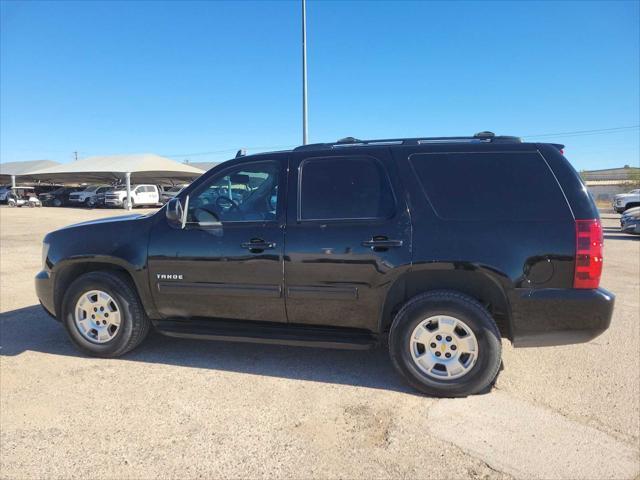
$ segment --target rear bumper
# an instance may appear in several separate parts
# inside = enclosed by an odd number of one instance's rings
[[[55,305],[53,289],[53,281],[52,283],[50,272],[43,270],[38,273],[35,278],[35,285],[36,293],[42,306],[49,314],[55,318]]]
[[[524,347],[553,346],[588,342],[602,333],[610,326],[616,296],[602,288],[592,290],[568,289],[546,289],[517,292],[511,297],[512,315],[512,333],[514,347]]]

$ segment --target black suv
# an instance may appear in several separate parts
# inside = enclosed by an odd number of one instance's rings
[[[52,191],[44,193],[40,193],[38,196],[40,200],[44,206],[50,206],[59,207],[68,205],[69,201],[69,195],[72,193],[83,190],[84,187],[60,187]]]
[[[516,346],[546,346],[589,341],[610,325],[615,296],[599,287],[602,265],[602,230],[597,210],[578,175],[563,155],[561,145],[532,143],[484,132],[471,137],[401,139],[365,141],[349,138],[336,143],[305,145],[293,150],[240,157],[210,169],[154,215],[133,215],[84,223],[52,232],[44,238],[43,269],[36,277],[36,291],[45,309],[63,323],[73,342],[87,354],[105,357],[120,356],[140,344],[151,326],[168,336],[342,348],[368,348],[387,341],[392,363],[414,388],[435,396],[463,396],[490,388],[501,365],[501,337],[511,340]]]

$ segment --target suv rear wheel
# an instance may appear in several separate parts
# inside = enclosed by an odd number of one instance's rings
[[[395,317],[391,329],[389,340],[390,356],[395,367],[411,386],[424,393],[439,397],[459,397],[481,392],[492,385],[498,373],[501,363],[501,344],[499,331],[491,315],[477,300],[455,291],[433,291],[416,296],[405,304]]]
[[[136,292],[128,278],[119,272],[98,271],[87,273],[76,279],[68,288],[62,303],[62,321],[73,343],[84,353],[100,357],[115,357],[123,355],[141,343],[147,335],[150,325]]]

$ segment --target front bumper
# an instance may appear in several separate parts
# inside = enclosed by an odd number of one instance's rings
[[[49,314],[55,318],[55,304],[53,288],[53,283],[50,272],[43,270],[38,273],[35,278],[35,290],[42,306]]]
[[[615,300],[615,295],[602,288],[589,290],[575,289],[547,289],[518,291],[510,296],[512,311],[512,335],[513,345],[517,347],[531,347],[564,345],[588,342],[602,333],[610,326]]]

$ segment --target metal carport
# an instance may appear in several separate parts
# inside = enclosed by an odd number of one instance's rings
[[[44,181],[64,183],[125,183],[127,188],[127,199],[130,199],[132,183],[168,184],[173,185],[177,183],[190,182],[202,174],[203,170],[151,153],[133,154],[88,157],[74,162],[58,165],[33,171],[28,174],[32,177]],[[132,203],[128,200],[129,210]]]
[[[29,175],[31,171],[47,168],[58,165],[60,163],[49,160],[35,160],[33,161],[12,162],[0,163],[0,184],[6,184],[11,183],[12,187],[16,187],[16,180],[28,183],[32,183],[36,180]]]

